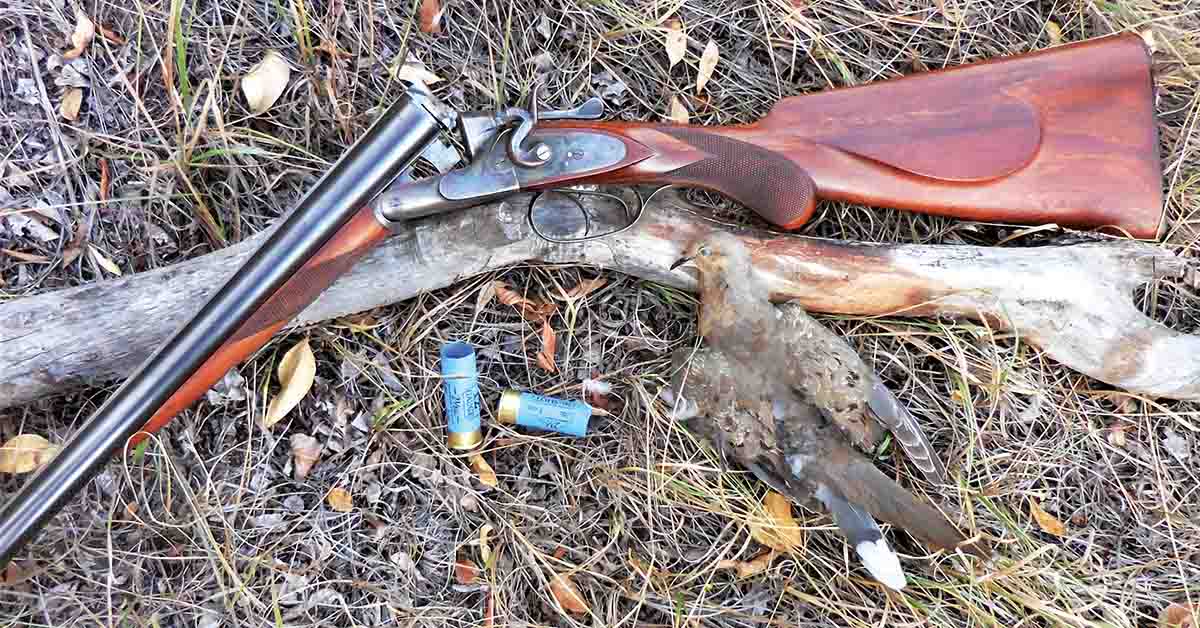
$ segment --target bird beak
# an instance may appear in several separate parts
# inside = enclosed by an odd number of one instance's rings
[[[693,258],[693,256],[685,256],[678,259],[672,263],[669,269],[673,271],[682,266],[690,262]]]

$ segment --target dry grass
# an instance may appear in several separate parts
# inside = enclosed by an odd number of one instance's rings
[[[278,337],[152,443],[143,457],[115,461],[25,553],[19,581],[0,588],[0,623],[15,625],[465,625],[482,623],[488,598],[499,625],[732,625],[1147,626],[1170,601],[1200,600],[1200,505],[1194,459],[1176,459],[1163,444],[1172,431],[1196,451],[1198,405],[1126,396],[1059,366],[1019,340],[967,322],[825,317],[872,361],[924,422],[953,471],[964,528],[997,540],[1003,556],[990,568],[956,556],[932,556],[898,531],[894,535],[914,582],[903,595],[889,594],[863,574],[825,516],[802,512],[803,546],[746,580],[713,566],[723,558],[749,559],[760,550],[747,531],[764,489],[741,472],[726,470],[655,402],[672,349],[695,342],[693,296],[618,275],[584,301],[561,306],[552,323],[559,337],[558,374],[537,368],[538,330],[505,305],[474,306],[481,286],[495,278],[546,299],[598,271],[575,267],[518,267],[374,312]],[[1130,28],[1154,27],[1161,48],[1158,104],[1171,227],[1165,246],[1194,257],[1200,236],[1200,19],[1193,4],[1150,0],[875,2],[759,2],[565,3],[530,13],[524,3],[448,2],[443,34],[425,35],[414,28],[414,2],[85,2],[88,15],[130,40],[122,46],[97,38],[79,67],[91,86],[78,123],[51,123],[65,73],[40,55],[61,51],[75,19],[71,8],[47,1],[0,3],[0,177],[0,208],[45,206],[65,236],[47,243],[0,227],[0,245],[47,257],[52,264],[25,264],[0,254],[0,299],[99,280],[104,272],[92,258],[57,264],[78,227],[127,274],[189,258],[263,229],[291,205],[399,89],[388,73],[410,52],[447,80],[434,87],[454,107],[517,103],[537,79],[552,106],[603,93],[615,119],[660,119],[676,93],[684,98],[694,124],[751,122],[781,97],[1045,47],[1051,19],[1068,42]],[[489,426],[483,454],[500,477],[495,490],[479,484],[464,458],[445,447],[436,370],[438,345],[448,339],[466,340],[480,349],[483,391],[491,405],[506,386],[577,397],[582,377],[601,375],[613,384],[619,406],[578,440]],[[807,233],[861,240],[991,244],[1010,234],[1003,228],[846,205],[825,203]],[[278,359],[303,333],[311,338],[318,357],[318,383],[300,408],[272,430],[259,428]],[[108,392],[95,389],[0,414],[0,436],[34,430],[61,442]],[[249,117],[235,81],[270,48],[280,49],[296,69],[289,89],[265,117]],[[1146,310],[1184,331],[1200,328],[1200,302],[1192,288],[1164,283],[1138,293]],[[288,440],[293,433],[315,434],[327,448],[310,476],[294,481]],[[547,591],[555,573],[570,573],[591,610],[581,617],[562,612]],[[670,70],[662,46],[662,20],[680,16],[691,38],[687,60]],[[703,99],[693,95],[697,58],[710,37],[723,55]],[[1040,532],[1028,513],[1032,499],[1067,524],[1064,539]],[[459,555],[484,567],[478,583],[456,583],[451,565]],[[357,508],[342,514],[324,504],[334,486],[351,491]],[[886,449],[878,461],[908,486],[922,486]],[[46,91],[21,97],[35,64]],[[101,159],[112,173],[110,198],[100,199]],[[725,216],[745,213],[719,199],[700,196]],[[346,59],[317,50],[325,41],[351,53]],[[0,490],[14,491],[20,480],[4,478]]]

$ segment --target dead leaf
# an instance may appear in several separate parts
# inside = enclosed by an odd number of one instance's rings
[[[88,244],[87,249],[89,254],[96,263],[102,268],[114,276],[122,276],[121,270],[112,260],[107,257],[94,245]]]
[[[41,255],[31,254],[4,248],[0,248],[0,252],[21,261],[33,263],[49,263],[49,259]]]
[[[470,456],[471,466],[482,484],[495,488],[498,484],[498,478],[492,467],[485,460],[480,453],[476,452]]]
[[[739,578],[746,578],[767,571],[778,554],[774,549],[768,549],[749,561],[740,561],[729,559],[719,561],[716,566],[717,569],[735,569]]]
[[[290,349],[281,360],[277,370],[277,374],[282,390],[270,403],[264,419],[264,425],[269,428],[277,423],[299,404],[312,387],[315,377],[315,358],[306,337]]]
[[[111,176],[107,159],[101,158],[98,161],[100,173],[98,197],[101,202],[106,201],[110,198]]]
[[[689,114],[687,109],[682,100],[676,95],[671,98],[668,120],[680,124],[687,124],[689,121]]]
[[[422,0],[419,10],[419,26],[421,31],[427,33],[441,33],[440,23],[444,14],[444,11],[441,6],[439,0]]]
[[[126,42],[125,38],[101,24],[98,28],[103,37],[115,45],[124,45]]]
[[[607,280],[602,277],[581,280],[576,286],[566,292],[567,298],[572,299],[583,298],[601,288],[607,284]]]
[[[66,90],[60,104],[60,115],[65,119],[69,121],[76,121],[80,110],[83,98],[83,89],[75,86]]]
[[[27,580],[31,574],[31,570],[26,568],[25,564],[14,560],[7,565],[0,580],[5,586],[11,586],[20,584]]]
[[[766,513],[766,520],[755,519],[750,522],[751,537],[761,544],[779,551],[788,551],[801,545],[802,541],[801,532],[792,515],[792,504],[786,497],[774,491],[769,491],[764,498],[763,506]]]
[[[588,612],[589,608],[573,581],[566,574],[556,574],[550,581],[550,591],[560,606],[569,612],[575,614],[584,614]]]
[[[556,334],[550,326],[548,321],[543,320],[542,335],[542,347],[537,356],[536,360],[538,365],[545,370],[552,373],[558,372],[555,360],[556,342]]]
[[[87,221],[82,219],[78,221],[72,241],[64,248],[62,265],[65,267],[73,263],[83,252],[88,233],[87,226]]]
[[[459,584],[465,585],[474,584],[478,579],[480,569],[471,561],[467,558],[463,552],[459,552],[454,566],[455,580]]]
[[[1164,438],[1162,442],[1164,449],[1181,464],[1186,464],[1191,456],[1190,446],[1189,441],[1173,429],[1167,428],[1164,431]]]
[[[490,281],[483,284],[477,296],[475,306],[476,311],[481,310],[489,304],[496,296],[496,285],[500,282]]]
[[[69,50],[63,53],[62,58],[65,60],[71,60],[79,57],[83,54],[95,35],[95,25],[82,10],[76,8],[76,24],[73,32],[70,38],[70,42],[73,47]]]
[[[496,281],[495,286],[496,295],[501,303],[516,308],[526,320],[533,322],[544,322],[557,311],[557,306],[553,303],[531,300],[514,291],[502,282]]]
[[[407,61],[396,72],[395,78],[411,83],[418,83],[426,85],[432,85],[443,80],[440,76],[430,71],[420,62],[415,57],[410,56]]]
[[[353,499],[350,493],[341,487],[336,487],[332,489],[327,497],[327,503],[336,511],[345,513],[353,510]]]
[[[491,564],[492,551],[489,540],[490,535],[494,527],[490,524],[486,524],[480,528],[479,536],[480,554],[485,565]]]
[[[298,481],[305,479],[314,465],[319,459],[323,449],[320,442],[315,438],[303,433],[295,433],[290,438],[293,457],[294,478]]]
[[[290,67],[286,61],[280,53],[272,49],[267,51],[263,59],[252,68],[241,80],[241,88],[251,112],[256,115],[266,112],[279,98],[286,88],[290,77]]]
[[[669,69],[684,59],[687,45],[687,37],[680,19],[671,19],[666,24],[667,29],[665,36],[664,44],[669,60]]]
[[[1063,38],[1061,28],[1057,23],[1052,20],[1048,20],[1045,25],[1045,30],[1048,36],[1051,45],[1059,45],[1063,43]]]
[[[1044,510],[1036,500],[1030,500],[1030,512],[1041,530],[1049,534],[1061,537],[1066,537],[1065,525],[1055,517]]]
[[[59,447],[50,445],[48,440],[37,434],[21,434],[7,441],[0,449],[0,472],[12,474],[22,474],[32,472],[40,467],[57,453]]]
[[[1159,628],[1198,628],[1197,615],[1200,614],[1200,606],[1194,605],[1185,605],[1177,603],[1171,603],[1159,614],[1158,623]]]
[[[1109,426],[1108,431],[1107,440],[1109,444],[1115,447],[1122,448],[1126,446],[1127,441],[1125,424],[1120,422],[1115,422]]]
[[[697,94],[702,93],[714,70],[719,60],[719,49],[716,43],[710,39],[707,44],[701,56],[699,63],[696,87]]]

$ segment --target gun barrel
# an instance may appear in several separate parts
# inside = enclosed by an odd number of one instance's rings
[[[303,286],[312,289],[280,290],[359,212],[359,221],[375,219],[364,207],[407,167],[438,133],[442,125],[425,104],[425,95],[410,88],[316,184],[256,252],[169,341],[154,354],[93,414],[50,464],[34,475],[0,512],[0,567],[4,566],[79,489],[153,417],[156,425],[167,422],[181,407],[172,399],[201,371],[214,371],[218,363],[228,369],[233,352],[225,346],[252,317],[274,331],[319,294],[337,274],[324,278],[323,285]],[[259,346],[271,335],[259,333],[252,336]],[[359,228],[360,232],[387,234],[381,224],[375,230]],[[369,245],[382,237],[363,237]]]

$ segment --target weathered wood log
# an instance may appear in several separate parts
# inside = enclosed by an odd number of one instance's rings
[[[1062,364],[1115,386],[1153,397],[1200,399],[1200,337],[1176,332],[1140,313],[1132,304],[1133,289],[1155,278],[1183,273],[1187,264],[1162,247],[1131,240],[1036,248],[860,244],[742,230],[778,300],[796,299],[812,311],[861,315],[948,316],[987,321],[998,328],[1012,330]],[[707,230],[732,228],[702,217],[669,192],[650,202],[636,227],[614,236],[582,243],[552,244],[535,237],[525,219],[526,196],[422,221],[384,242],[305,310],[292,325],[304,325],[400,301],[483,272],[526,261],[563,262],[594,265],[690,290],[695,287],[691,276],[666,269],[688,240]],[[104,385],[127,375],[191,314],[255,247],[261,235],[233,247],[150,272],[0,304],[0,409],[83,386]]]

